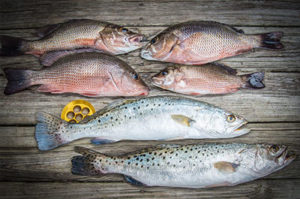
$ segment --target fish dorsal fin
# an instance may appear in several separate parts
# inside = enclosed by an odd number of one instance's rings
[[[194,122],[196,121],[186,116],[182,115],[171,115],[171,118],[176,122],[185,126],[190,127],[193,122]]]
[[[129,183],[133,185],[140,186],[144,186],[144,184],[137,180],[129,176],[125,175],[124,176],[125,180]]]
[[[37,29],[35,35],[41,38],[42,38],[50,34],[56,30],[61,26],[61,23],[57,24],[53,24],[42,27]]]
[[[88,123],[91,119],[92,120],[112,109],[119,106],[131,103],[137,100],[133,99],[125,99],[127,100],[120,99],[122,100],[117,100],[107,105],[103,108],[93,114],[93,115],[85,117],[82,121],[78,122],[82,124],[84,123]]]
[[[224,161],[220,161],[215,163],[214,162],[214,167],[219,171],[223,173],[232,173],[236,171],[236,168],[240,165],[233,163]]]
[[[236,75],[237,74],[237,70],[230,67],[226,65],[219,63],[215,63],[213,64],[215,68],[216,67],[217,67],[221,69],[227,73],[232,75]]]
[[[243,34],[245,33],[242,29],[238,29],[234,27],[229,26],[231,27],[231,30],[232,28],[235,32]]]

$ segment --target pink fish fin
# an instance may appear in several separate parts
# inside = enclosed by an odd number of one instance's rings
[[[207,67],[216,67],[222,70],[227,73],[232,75],[236,75],[237,74],[237,70],[230,67],[224,64],[218,63],[214,63],[212,64],[213,66],[208,65]]]
[[[98,145],[111,143],[116,142],[115,140],[111,140],[98,137],[97,138],[93,138],[91,141],[92,144]]]
[[[218,161],[220,162],[215,162],[214,164],[214,168],[216,168],[219,172],[226,173],[233,173],[237,170],[235,169],[240,165],[238,164],[237,164],[225,161]]]
[[[78,94],[89,97],[97,97],[100,95],[98,93],[94,92],[82,92]]]
[[[35,31],[34,36],[39,36],[37,37],[42,38],[50,34],[56,30],[62,25],[60,24],[52,24],[50,25],[49,25],[36,29],[36,33]]]
[[[45,66],[50,66],[61,58],[66,56],[78,53],[91,52],[97,52],[101,53],[102,51],[96,49],[90,48],[79,48],[81,49],[65,50],[57,51],[53,51],[43,54],[40,58],[40,63]]]
[[[64,93],[65,91],[58,89],[56,85],[53,85],[45,84],[40,86],[37,88],[38,93],[39,92],[43,92],[58,93]]]
[[[146,185],[141,182],[129,176],[125,175],[124,176],[125,181],[133,185],[138,186],[144,186]]]
[[[14,69],[6,68],[3,70],[8,81],[4,91],[4,94],[8,95],[16,93],[25,89],[31,86],[32,84],[31,77],[33,72],[35,71],[28,70]]]
[[[68,123],[59,118],[49,114],[42,112],[38,112],[36,115],[37,124],[35,130],[35,136],[39,150],[48,150],[53,149],[59,146],[67,143],[73,140],[67,140],[63,137],[63,133],[67,127]]]
[[[119,91],[120,91],[119,87],[118,87],[114,78],[112,74],[110,74],[112,73],[108,71],[108,73],[110,77],[110,79],[115,88]]]
[[[103,161],[109,157],[105,155],[84,147],[75,146],[74,151],[81,154],[81,156],[74,156],[71,161],[72,163],[72,173],[78,175],[86,175],[91,176],[96,175],[100,175],[104,173],[107,173],[104,168],[101,167],[101,162],[105,162]]]

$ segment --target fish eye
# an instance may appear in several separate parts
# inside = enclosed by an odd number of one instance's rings
[[[121,31],[124,33],[128,32],[128,29],[124,28],[121,28]]]
[[[154,44],[157,40],[156,36],[155,38],[154,38],[149,42],[152,44]]]
[[[167,71],[163,71],[160,73],[164,76],[168,74],[168,72]]]
[[[136,74],[133,74],[133,79],[138,80],[139,78],[140,77]]]
[[[272,145],[270,148],[270,150],[274,153],[276,153],[279,149],[280,148],[276,145]]]
[[[236,118],[234,115],[228,115],[227,117],[227,121],[232,123],[233,122],[237,119]]]

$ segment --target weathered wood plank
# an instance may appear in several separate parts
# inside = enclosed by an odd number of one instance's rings
[[[196,97],[199,100],[205,101],[244,116],[249,122],[263,122],[286,121],[299,121],[300,109],[300,73],[265,73],[265,80],[266,88],[259,90],[244,89],[236,93],[222,96]],[[6,83],[6,81],[3,76],[0,76],[0,107],[2,107],[0,114],[0,124],[3,125],[28,124],[35,124],[35,113],[39,111],[46,111],[53,114],[60,115],[62,109],[68,102],[77,99],[85,99],[89,101],[94,105],[96,110],[98,110],[114,100],[113,98],[89,98],[83,97],[73,94],[54,95],[34,92],[29,90],[24,91],[6,97],[3,93]],[[174,93],[155,88],[153,86],[149,96],[162,95],[175,95]],[[151,74],[149,73],[142,73],[143,79],[148,79]]]
[[[34,137],[34,127],[0,127],[0,181],[86,181],[109,181],[109,182],[122,180],[121,175],[106,175],[99,177],[85,177],[73,175],[70,172],[71,165],[70,160],[76,154],[73,150],[73,146],[82,146],[94,149],[107,154],[118,155],[162,143],[167,143],[162,141],[124,141],[112,144],[97,146],[90,144],[88,139],[79,140],[67,145],[48,152],[42,152],[38,151]],[[300,153],[300,123],[260,123],[256,124],[248,124],[252,131],[248,134],[244,136],[232,139],[204,140],[191,140],[169,141],[168,143],[186,144],[211,142],[228,143],[236,142],[249,143],[265,143],[284,144],[289,146],[290,150],[298,154]],[[297,171],[300,165],[300,161],[297,157],[294,162],[286,168],[271,175],[266,177],[266,179],[289,178],[300,178],[300,173]]]
[[[86,1],[78,0],[51,1],[47,0],[35,1],[10,1],[6,0],[1,2],[0,12],[0,28],[3,29],[19,28],[36,27],[47,24],[61,22],[62,19],[85,18],[89,18],[129,25],[160,25],[177,23],[186,20],[193,20],[197,19],[206,20],[214,20],[235,25],[272,26],[300,26],[299,15],[300,4],[298,0],[284,1],[249,1],[245,0],[241,1],[170,1],[124,1],[120,0],[116,1],[98,1],[90,0]]]
[[[28,198],[32,199],[49,198],[57,199],[64,198],[62,199],[68,198],[79,199],[84,198],[88,199],[99,198],[136,198],[140,199],[155,198],[230,198],[261,198],[272,199],[283,198],[294,199],[299,197],[300,193],[300,189],[296,188],[300,186],[300,180],[298,179],[288,180],[261,180],[232,187],[223,187],[207,189],[180,189],[160,187],[151,187],[149,188],[133,186],[124,182],[108,183],[30,183],[26,182],[14,183],[0,183],[0,191],[3,199],[18,198]]]

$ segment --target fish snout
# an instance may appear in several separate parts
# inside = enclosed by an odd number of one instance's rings
[[[154,60],[156,59],[153,59],[152,54],[149,50],[145,49],[142,49],[141,52],[141,57],[147,60]]]
[[[159,77],[156,75],[151,78],[151,83],[158,86],[163,85],[164,81],[163,78]]]
[[[144,43],[146,39],[144,35],[138,34],[136,35],[135,35],[129,38],[129,42],[132,43],[136,43],[140,45],[140,46],[145,45],[142,43]]]

